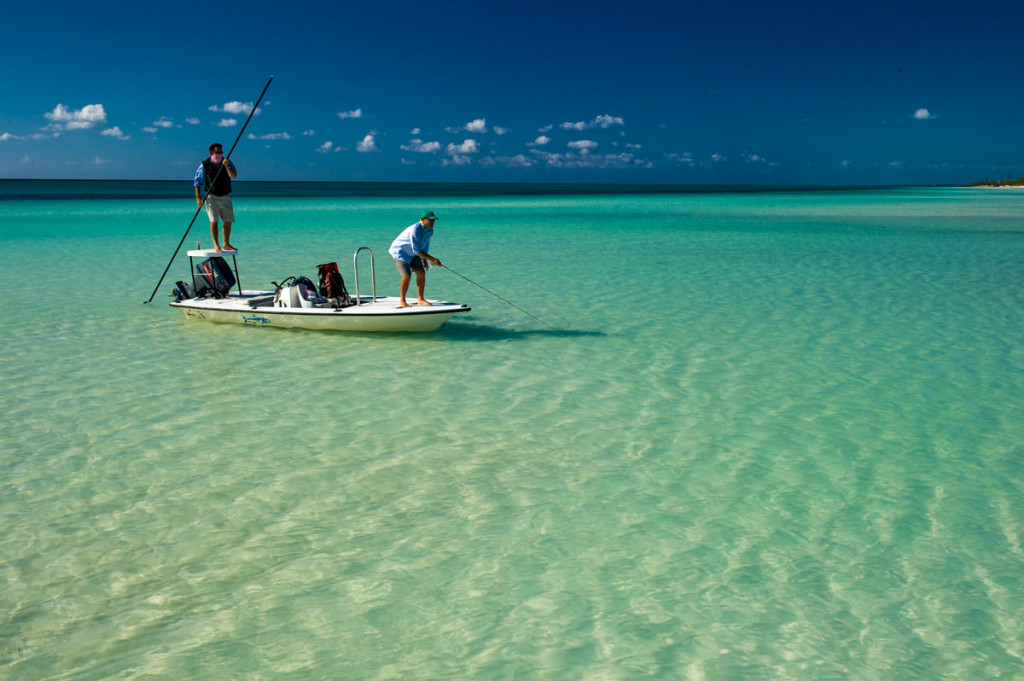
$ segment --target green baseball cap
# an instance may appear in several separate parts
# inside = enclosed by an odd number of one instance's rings
[[[435,221],[438,219],[432,211],[425,211],[421,217],[421,219],[426,219],[430,220]]]

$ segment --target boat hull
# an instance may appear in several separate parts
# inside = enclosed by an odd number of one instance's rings
[[[170,303],[172,307],[180,308],[188,319],[238,324],[257,327],[301,328],[311,330],[357,332],[427,332],[435,330],[456,314],[471,311],[470,307],[460,304],[433,300],[430,306],[413,305],[407,308],[398,308],[398,297],[362,297],[360,304],[338,309],[327,307],[296,308],[271,306],[259,302],[274,294],[266,291],[244,291],[219,299],[208,298],[190,299]]]

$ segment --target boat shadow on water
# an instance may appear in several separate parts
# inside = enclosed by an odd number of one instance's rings
[[[572,338],[593,337],[605,337],[606,333],[599,331],[551,328],[512,329],[472,323],[454,321],[446,324],[433,334],[440,339],[451,341],[493,341],[523,339],[530,337]]]

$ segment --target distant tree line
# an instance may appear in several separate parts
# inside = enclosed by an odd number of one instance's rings
[[[998,180],[984,179],[986,180],[971,183],[966,186],[1024,186],[1024,175],[1014,179],[1008,176],[1008,177]]]

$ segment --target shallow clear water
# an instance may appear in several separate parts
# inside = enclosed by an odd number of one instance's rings
[[[351,253],[362,244],[375,250],[379,292],[393,294],[398,280],[386,252],[390,239],[427,207],[441,215],[432,249],[446,264],[544,321],[543,325],[443,269],[429,273],[427,295],[469,303],[474,311],[427,335],[348,335],[195,323],[165,305],[173,280],[185,276],[187,259],[179,255],[152,305],[147,300],[195,209],[186,185],[182,199],[0,200],[3,417],[0,432],[0,676],[29,679],[288,678],[798,679],[1013,678],[1024,675],[1024,286],[1024,193],[972,189],[613,195],[465,195],[238,197],[236,231],[242,284],[257,289],[335,259],[353,289]],[[185,241],[210,243],[202,218]]]

